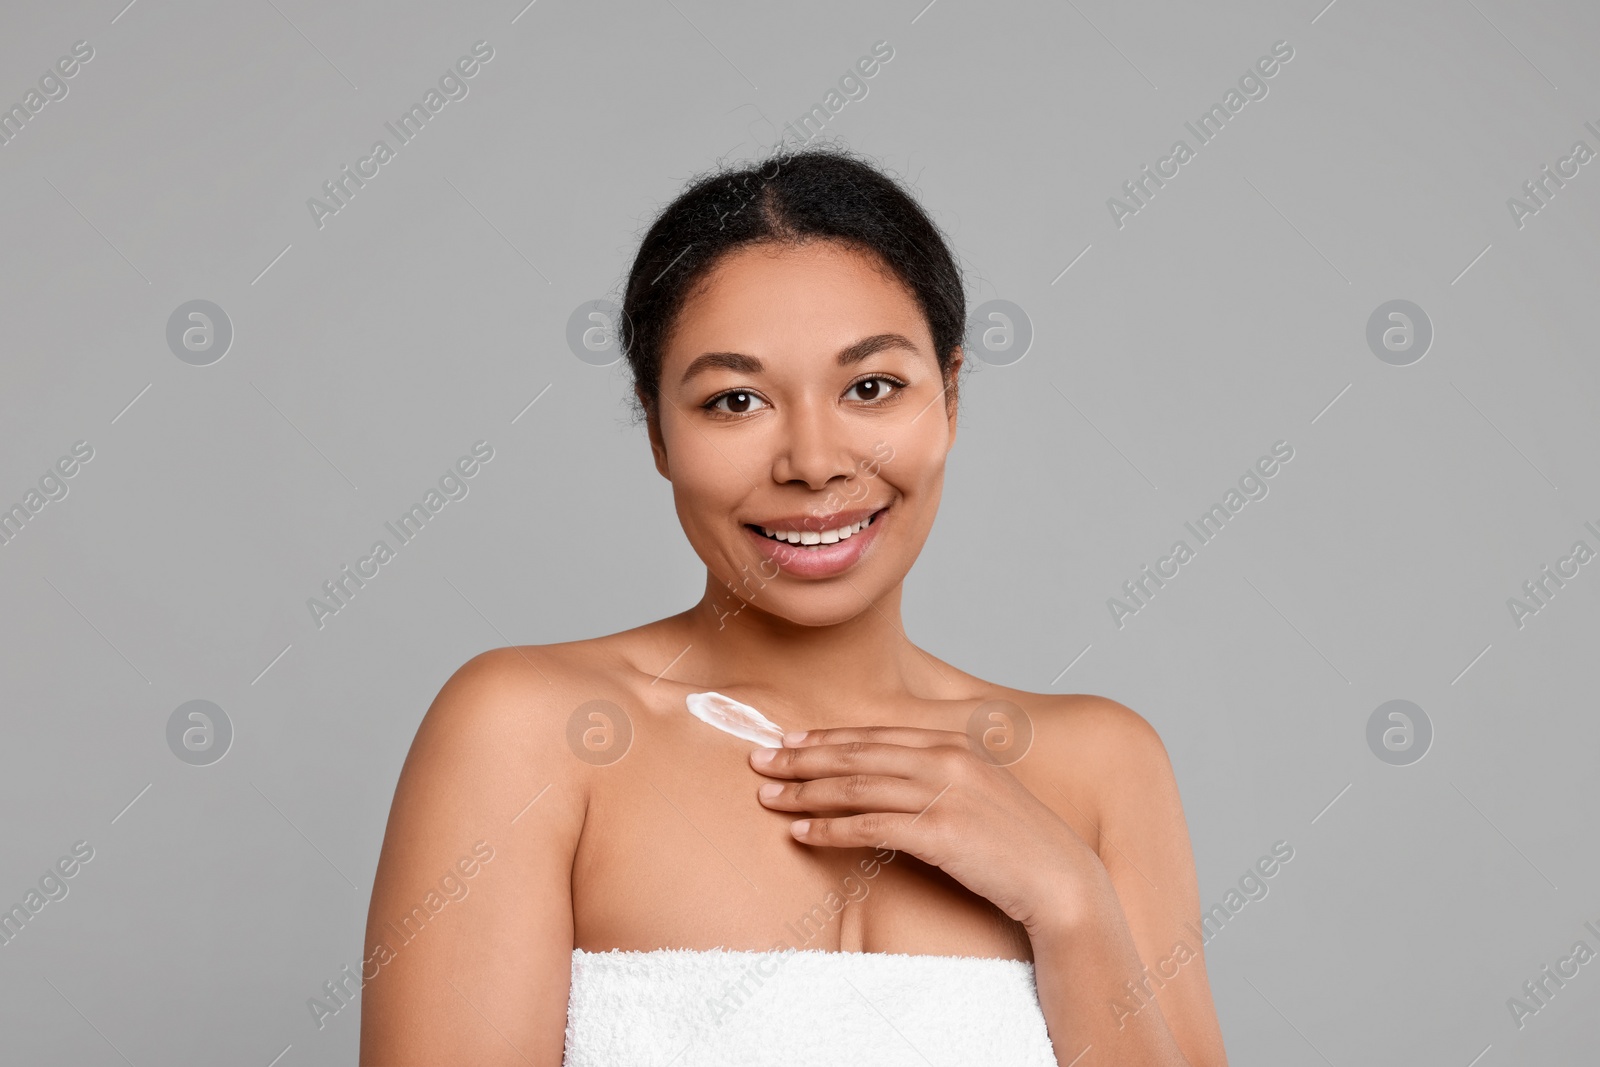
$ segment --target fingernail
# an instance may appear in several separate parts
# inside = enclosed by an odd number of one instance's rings
[[[791,731],[785,733],[782,739],[784,743],[792,745],[801,742],[807,735],[809,731]]]
[[[796,836],[802,836],[808,829],[810,824],[810,820],[800,820],[791,824],[791,831]]]
[[[759,787],[758,792],[759,797],[764,800],[769,800],[775,797],[781,792],[783,787],[779,784],[771,783],[767,783]]]
[[[771,762],[775,754],[775,750],[768,748],[760,748],[753,752],[751,756],[752,762],[758,765],[765,765]]]

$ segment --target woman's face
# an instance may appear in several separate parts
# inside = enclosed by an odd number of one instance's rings
[[[853,618],[901,582],[924,545],[940,500],[946,456],[955,439],[955,361],[946,397],[928,324],[914,297],[875,257],[830,240],[805,244],[751,246],[727,255],[683,309],[662,361],[658,413],[649,430],[658,469],[673,485],[676,510],[690,543],[714,575],[754,608],[806,625],[825,625]],[[762,529],[791,537],[773,540]]]

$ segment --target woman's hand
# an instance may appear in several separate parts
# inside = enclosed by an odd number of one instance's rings
[[[1034,796],[1009,770],[984,757],[966,733],[913,727],[847,727],[786,735],[783,749],[760,748],[750,754],[751,766],[761,774],[790,781],[761,785],[758,800],[769,809],[811,813],[816,816],[790,824],[795,839],[807,844],[834,847],[884,847],[902,851],[942,870],[1022,924],[1031,935],[1055,932],[1092,910],[1109,879],[1096,853],[1067,823]]]

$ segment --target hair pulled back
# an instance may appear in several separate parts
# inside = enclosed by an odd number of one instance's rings
[[[642,239],[627,280],[617,338],[631,370],[636,391],[635,410],[651,418],[657,413],[662,357],[683,308],[722,258],[739,248],[760,244],[802,244],[828,238],[874,254],[913,293],[928,321],[940,370],[947,379],[965,328],[965,294],[961,275],[938,227],[898,182],[847,150],[830,144],[797,151],[779,150],[763,161],[698,177],[659,214]]]

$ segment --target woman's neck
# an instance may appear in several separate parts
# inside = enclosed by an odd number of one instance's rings
[[[905,634],[900,615],[900,584],[847,619],[824,625],[803,625],[761,609],[756,602],[743,602],[712,580],[700,602],[688,611],[663,621],[682,654],[662,677],[737,690],[752,697],[772,693],[786,706],[812,709],[805,722],[781,722],[785,728],[813,728],[857,724],[861,707],[913,697],[931,699],[962,699],[968,694],[965,676],[916,647]]]

